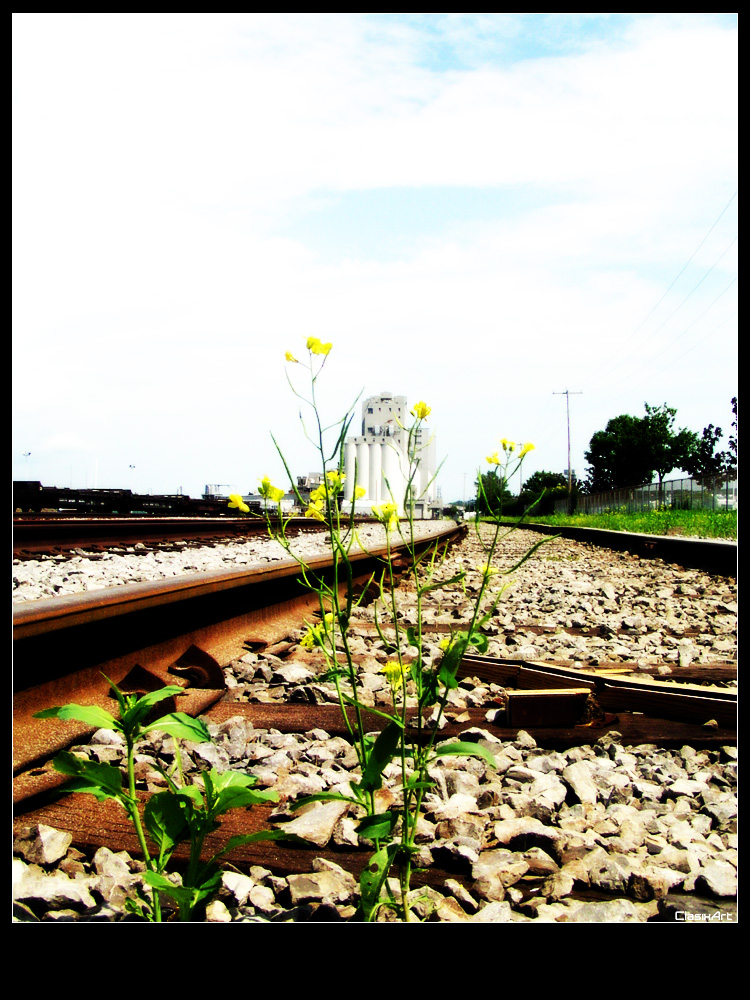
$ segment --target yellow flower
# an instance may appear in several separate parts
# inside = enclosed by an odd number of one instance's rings
[[[382,668],[382,672],[385,674],[391,688],[394,693],[403,685],[404,677],[403,669],[400,663],[396,661],[388,661]]]
[[[300,645],[308,649],[312,649],[317,645],[322,647],[328,631],[331,631],[327,626],[332,626],[334,618],[333,614],[329,612],[324,615],[324,620],[317,625],[310,626],[307,632],[300,640]]]
[[[500,571],[496,568],[488,565],[483,565],[480,569],[482,576],[485,581],[489,581],[490,578],[495,575]]]
[[[309,337],[306,343],[307,348],[311,353],[321,355],[328,355],[332,347],[332,343],[323,344],[318,337]]]
[[[295,358],[291,352],[287,351],[285,354],[285,360],[289,362],[298,363],[298,359]]]
[[[419,419],[421,420],[426,418],[431,411],[431,408],[424,401],[420,401],[415,406],[411,413]]]
[[[501,439],[500,443],[504,451],[509,452],[513,452],[515,446],[515,442],[510,441],[507,439]]]
[[[325,520],[322,512],[323,506],[323,500],[316,500],[308,506],[305,516],[306,517],[314,518],[321,521]]]
[[[322,633],[321,626],[314,626],[309,628],[307,632],[300,640],[300,645],[308,649],[312,650],[315,645],[320,645],[322,640]]]
[[[242,497],[236,494],[229,495],[229,501],[228,506],[231,508],[236,508],[244,513],[248,513],[250,508],[245,504]]]
[[[361,486],[355,486],[354,493],[354,500],[359,499],[365,496],[367,491],[365,487]]]
[[[397,507],[395,503],[391,502],[387,502],[379,506],[375,505],[372,509],[374,516],[385,525],[388,531],[393,530],[398,528],[398,522]]]
[[[331,470],[326,473],[326,477],[332,488],[335,492],[339,492],[343,486],[343,482],[346,478],[346,475],[341,473],[337,470]]]
[[[281,500],[284,495],[284,490],[273,486],[270,480],[266,475],[261,481],[261,484],[259,490],[260,495],[273,502],[277,502]]]
[[[486,458],[487,462],[491,465],[500,465],[501,461],[499,458],[497,450],[494,453]]]
[[[535,449],[535,446],[531,443],[525,443],[522,447],[519,453],[519,458],[522,458],[531,451]]]

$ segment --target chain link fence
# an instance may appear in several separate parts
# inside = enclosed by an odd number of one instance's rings
[[[618,510],[629,512],[648,511],[662,507],[674,509],[697,509],[736,510],[738,502],[738,487],[736,478],[728,480],[724,477],[706,477],[674,479],[662,482],[661,487],[656,483],[618,489],[588,496],[580,495],[574,499],[574,513],[600,513]],[[555,502],[555,513],[564,514],[568,512],[568,499]]]

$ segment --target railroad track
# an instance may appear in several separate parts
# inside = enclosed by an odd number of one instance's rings
[[[99,552],[124,545],[158,546],[191,541],[215,542],[219,540],[264,535],[267,530],[264,518],[208,517],[130,517],[42,515],[14,515],[13,528],[13,558],[34,558],[41,554],[63,554],[81,550]],[[555,535],[619,551],[627,551],[645,558],[655,558],[725,576],[737,577],[737,544],[731,541],[631,533],[571,526],[559,528],[535,523],[522,523],[517,527],[551,535]],[[287,533],[291,535],[319,530],[317,523],[303,517],[287,519]],[[358,523],[373,523],[375,518],[357,518]]]
[[[33,602],[14,608],[14,795],[16,824],[38,822],[70,831],[81,849],[104,845],[138,855],[138,847],[118,810],[78,794],[51,801],[63,780],[48,764],[55,752],[85,740],[92,732],[86,725],[31,718],[40,709],[71,701],[98,704],[116,713],[104,674],[125,690],[142,692],[175,683],[183,687],[178,709],[219,723],[241,715],[256,728],[298,733],[321,729],[332,736],[349,734],[337,706],[300,703],[264,704],[227,701],[223,666],[253,648],[284,655],[289,634],[317,612],[317,598],[301,586],[296,561],[251,570],[198,574],[166,582],[133,584],[106,591]],[[522,727],[550,751],[593,742],[615,729],[626,744],[714,748],[736,744],[736,693],[717,686],[666,684],[635,670],[635,664],[600,664],[593,670],[574,669],[569,662],[527,661],[466,656],[458,676],[475,677],[510,689],[502,705],[477,707],[449,720],[441,737],[450,738],[472,729],[490,732],[496,739],[513,741]],[[314,855],[299,848],[261,843],[236,850],[231,859],[241,870],[260,863],[283,875],[300,871]],[[265,827],[271,809],[259,807],[230,813],[222,824],[221,839]],[[736,664],[674,669],[670,679],[722,681],[736,678]],[[384,551],[351,554],[356,586],[366,589]],[[449,545],[463,537],[466,528],[451,525],[443,534],[422,539],[418,546]],[[331,857],[356,875],[362,867],[366,854],[336,850]],[[425,884],[437,884],[456,873],[435,868],[425,875]],[[328,556],[309,560],[316,572],[331,573]],[[427,624],[426,631],[442,632],[461,624]],[[394,573],[403,572],[409,565],[403,557],[394,561]],[[593,629],[567,629],[577,634],[594,634]],[[372,730],[380,728],[378,717],[372,715]],[[218,847],[209,839],[208,851]]]
[[[626,551],[644,558],[659,558],[665,561],[723,576],[737,577],[737,543],[732,541],[675,536],[665,536],[572,526],[557,527],[536,523],[522,523],[517,527],[550,535],[555,535],[618,551]]]
[[[304,587],[297,562],[290,559],[249,569],[193,574],[171,580],[141,583],[25,603],[14,607],[14,773],[39,763],[40,758],[77,735],[75,728],[64,728],[65,735],[56,738],[52,733],[56,728],[31,719],[34,713],[52,705],[86,696],[96,703],[107,702],[109,689],[101,674],[118,684],[162,686],[180,675],[193,692],[186,696],[199,711],[224,695],[222,666],[247,651],[248,644],[263,647],[282,639],[304,619],[318,613],[318,597]],[[387,549],[383,547],[368,552],[351,551],[354,588],[367,588],[375,571],[380,571]],[[448,545],[465,534],[465,528],[452,525],[443,532],[416,541],[417,553],[435,544]],[[332,580],[333,569],[330,556],[308,558],[310,569]],[[394,572],[403,572],[408,563],[398,554],[402,546],[392,546]]]
[[[135,545],[154,547],[186,542],[214,543],[220,540],[254,537],[268,534],[266,520],[260,517],[159,517],[55,516],[23,515],[13,517],[13,556],[18,559],[34,558],[44,554],[63,554],[81,551],[88,553]],[[306,532],[319,530],[317,523],[303,517],[288,519],[286,530],[290,537]]]

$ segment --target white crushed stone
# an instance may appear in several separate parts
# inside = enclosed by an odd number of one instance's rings
[[[181,550],[126,547],[125,551],[111,551],[104,553],[75,554],[71,556],[42,556],[38,559],[13,560],[13,601],[17,603],[86,592],[140,582],[155,581],[196,573],[214,572],[287,560],[289,556],[280,543],[266,536],[258,536],[242,541],[229,541],[198,547],[186,546]],[[292,551],[303,557],[325,554],[330,551],[323,532],[310,532],[291,538]],[[385,546],[385,531],[381,525],[368,524],[357,527],[357,536],[365,548]],[[445,529],[446,521],[417,521],[415,525],[415,537],[426,537]],[[391,532],[391,540],[394,545],[400,541],[398,534]],[[351,551],[359,549],[355,541]]]

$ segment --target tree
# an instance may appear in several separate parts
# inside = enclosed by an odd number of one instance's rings
[[[533,473],[524,484],[519,499],[519,513],[528,510],[533,504],[532,515],[546,515],[554,513],[556,501],[568,498],[568,482],[566,474],[543,471]],[[572,493],[575,497],[577,491],[577,484],[573,475]]]
[[[684,470],[691,476],[700,478],[721,476],[725,470],[725,456],[723,452],[715,453],[715,447],[722,435],[722,428],[709,424],[703,431],[701,437],[698,441],[696,450],[688,458],[683,465]]]
[[[480,515],[499,514],[514,498],[508,489],[506,479],[493,470],[479,476],[475,484],[477,488],[476,510]]]
[[[726,472],[728,477],[735,478],[737,471],[738,447],[738,404],[737,397],[734,397],[731,402],[734,419],[732,423],[734,434],[729,436],[729,453],[723,453],[726,457]]]
[[[540,495],[543,490],[563,486],[567,488],[567,477],[561,473],[548,472],[543,470],[533,473],[524,483],[522,492],[531,494]]]
[[[626,415],[621,415],[608,421],[605,430],[596,432],[590,441],[589,450],[584,453],[590,467],[587,474],[587,492],[591,494],[613,490],[621,487],[641,484],[652,480],[654,467],[644,446],[647,437],[644,419]]]
[[[659,407],[654,407],[644,404],[648,415],[645,419],[646,427],[647,445],[654,471],[657,475],[659,487],[659,502],[661,503],[663,477],[675,469],[687,469],[687,464],[698,449],[698,439],[695,433],[684,428],[675,433],[673,427],[677,409],[669,408],[666,403]]]
[[[722,435],[722,429],[711,424],[704,428],[694,453],[690,455],[683,467],[690,475],[699,478],[709,478],[729,480],[736,478],[737,458],[737,398],[733,397],[731,404],[734,419],[732,423],[734,434],[729,436],[728,451],[714,452],[715,447]]]
[[[585,456],[589,464],[587,493],[602,492],[651,482],[655,473],[658,477],[660,491],[664,476],[676,468],[685,468],[685,464],[698,447],[697,434],[686,429],[674,430],[676,411],[665,404],[657,407],[645,404],[646,416],[641,418],[625,415],[618,416],[609,421],[605,430],[594,433]]]

